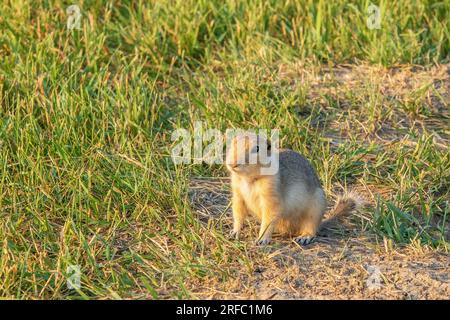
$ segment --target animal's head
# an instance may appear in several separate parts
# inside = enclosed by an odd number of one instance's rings
[[[231,145],[227,147],[226,167],[232,173],[244,176],[253,177],[264,175],[264,168],[267,169],[272,165],[273,157],[272,158],[273,152],[271,145],[265,136],[252,133],[246,133],[244,134],[240,134],[234,137],[231,141]]]

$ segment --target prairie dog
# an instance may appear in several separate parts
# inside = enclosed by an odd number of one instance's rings
[[[226,158],[226,165],[231,175],[233,226],[232,236],[238,239],[245,219],[250,214],[256,217],[261,223],[257,244],[264,245],[270,243],[273,231],[293,237],[295,241],[302,245],[307,245],[313,240],[320,227],[327,205],[326,197],[316,173],[308,160],[298,153],[288,149],[272,150],[271,146],[263,136],[255,134],[237,135],[232,140]],[[337,217],[355,209],[356,203],[354,199],[350,197],[340,199],[331,215],[322,225],[328,224]],[[274,151],[278,153],[279,164],[277,172],[273,174],[264,174],[262,169],[268,164],[260,159],[264,156],[270,157]],[[251,154],[256,161],[249,162]],[[262,153],[260,148],[266,148],[267,152]]]

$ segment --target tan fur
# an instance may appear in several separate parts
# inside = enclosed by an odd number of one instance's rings
[[[290,236],[297,237],[305,244],[309,243],[319,230],[323,215],[326,209],[326,198],[317,176],[308,161],[297,153],[291,150],[269,150],[279,153],[279,169],[277,173],[272,175],[262,175],[260,171],[261,167],[260,163],[248,164],[249,153],[255,153],[255,147],[260,145],[264,138],[260,136],[255,139],[251,139],[246,136],[237,136],[232,141],[231,147],[227,155],[227,169],[231,172],[232,204],[234,222],[233,235],[238,238],[245,219],[249,215],[253,215],[261,222],[258,243],[263,244],[270,243],[273,231]],[[346,202],[341,202],[334,211],[339,215],[351,210],[354,204],[350,198],[346,198]]]

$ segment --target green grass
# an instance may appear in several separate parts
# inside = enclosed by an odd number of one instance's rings
[[[228,128],[281,128],[282,145],[300,151],[314,163],[327,193],[332,194],[336,185],[366,185],[371,191],[375,205],[366,212],[370,218],[368,232],[391,239],[398,245],[417,244],[448,251],[448,213],[450,158],[447,145],[436,139],[448,137],[448,102],[431,83],[405,95],[389,97],[380,91],[381,83],[364,74],[358,90],[345,89],[342,96],[313,88],[307,83],[292,85],[292,77],[280,77],[280,66],[299,63],[309,70],[344,63],[366,63],[389,67],[419,64],[429,67],[449,63],[450,2],[446,1],[374,1],[382,10],[381,30],[369,30],[366,26],[368,1],[349,2],[345,1],[80,1],[83,16],[80,30],[67,31],[65,7],[73,3],[64,1],[6,1],[0,3],[0,229],[0,296],[10,298],[143,298],[192,297],[192,287],[207,281],[227,282],[238,272],[250,272],[255,263],[264,259],[264,253],[249,250],[251,243],[229,241],[221,223],[207,224],[200,221],[190,206],[187,193],[190,176],[226,176],[223,166],[189,165],[176,167],[170,159],[172,130],[179,128],[192,129],[195,120],[224,132]],[[72,291],[66,288],[66,267],[72,264],[81,265],[82,290]],[[387,128],[401,138],[388,142],[375,139]],[[444,106],[444,112],[438,112],[430,106],[430,93]],[[344,137],[337,147],[330,136]]]

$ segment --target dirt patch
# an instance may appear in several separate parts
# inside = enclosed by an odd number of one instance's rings
[[[315,66],[306,66],[300,63],[279,64],[277,80],[279,85],[290,86],[294,91],[304,87],[305,98],[309,107],[320,106],[321,112],[310,125],[327,127],[328,131],[325,135],[337,144],[349,138],[350,131],[354,139],[356,135],[360,141],[375,140],[385,144],[402,140],[412,127],[419,132],[426,130],[433,133],[433,140],[438,147],[448,149],[450,137],[447,130],[448,126],[450,93],[450,64],[437,65],[426,68],[422,66],[406,65],[388,68],[378,65],[359,64],[349,65],[339,65],[331,67]],[[338,108],[344,112],[341,116],[334,119],[327,117],[329,108]],[[297,109],[298,116],[302,117],[310,111]],[[352,119],[347,124],[343,119]],[[373,120],[368,120],[369,115]]]
[[[347,239],[334,239],[326,242],[321,239],[306,248],[300,248],[289,243],[283,242],[279,244],[280,248],[271,255],[270,264],[259,267],[260,272],[255,272],[254,277],[241,280],[247,283],[247,297],[257,298],[300,299],[448,299],[450,295],[450,285],[448,277],[450,269],[450,262],[449,257],[438,253],[419,253],[408,251],[400,252],[396,251],[382,252],[370,241],[352,237]]]
[[[318,237],[317,241],[303,248],[288,239],[274,237],[273,244],[262,248],[251,245],[249,254],[265,253],[265,260],[254,265],[251,273],[239,271],[240,266],[236,266],[237,270],[228,281],[201,282],[192,291],[198,298],[221,299],[395,299],[450,299],[450,257],[447,253],[420,247],[393,248],[389,242],[357,227],[355,223],[348,223],[344,228],[340,227],[329,232],[327,236]],[[227,179],[194,179],[191,183],[190,197],[193,208],[198,213],[201,220],[224,219],[225,229],[231,225]],[[251,243],[257,231],[257,224],[251,223],[245,227],[243,241]],[[361,214],[352,220],[364,219]]]

